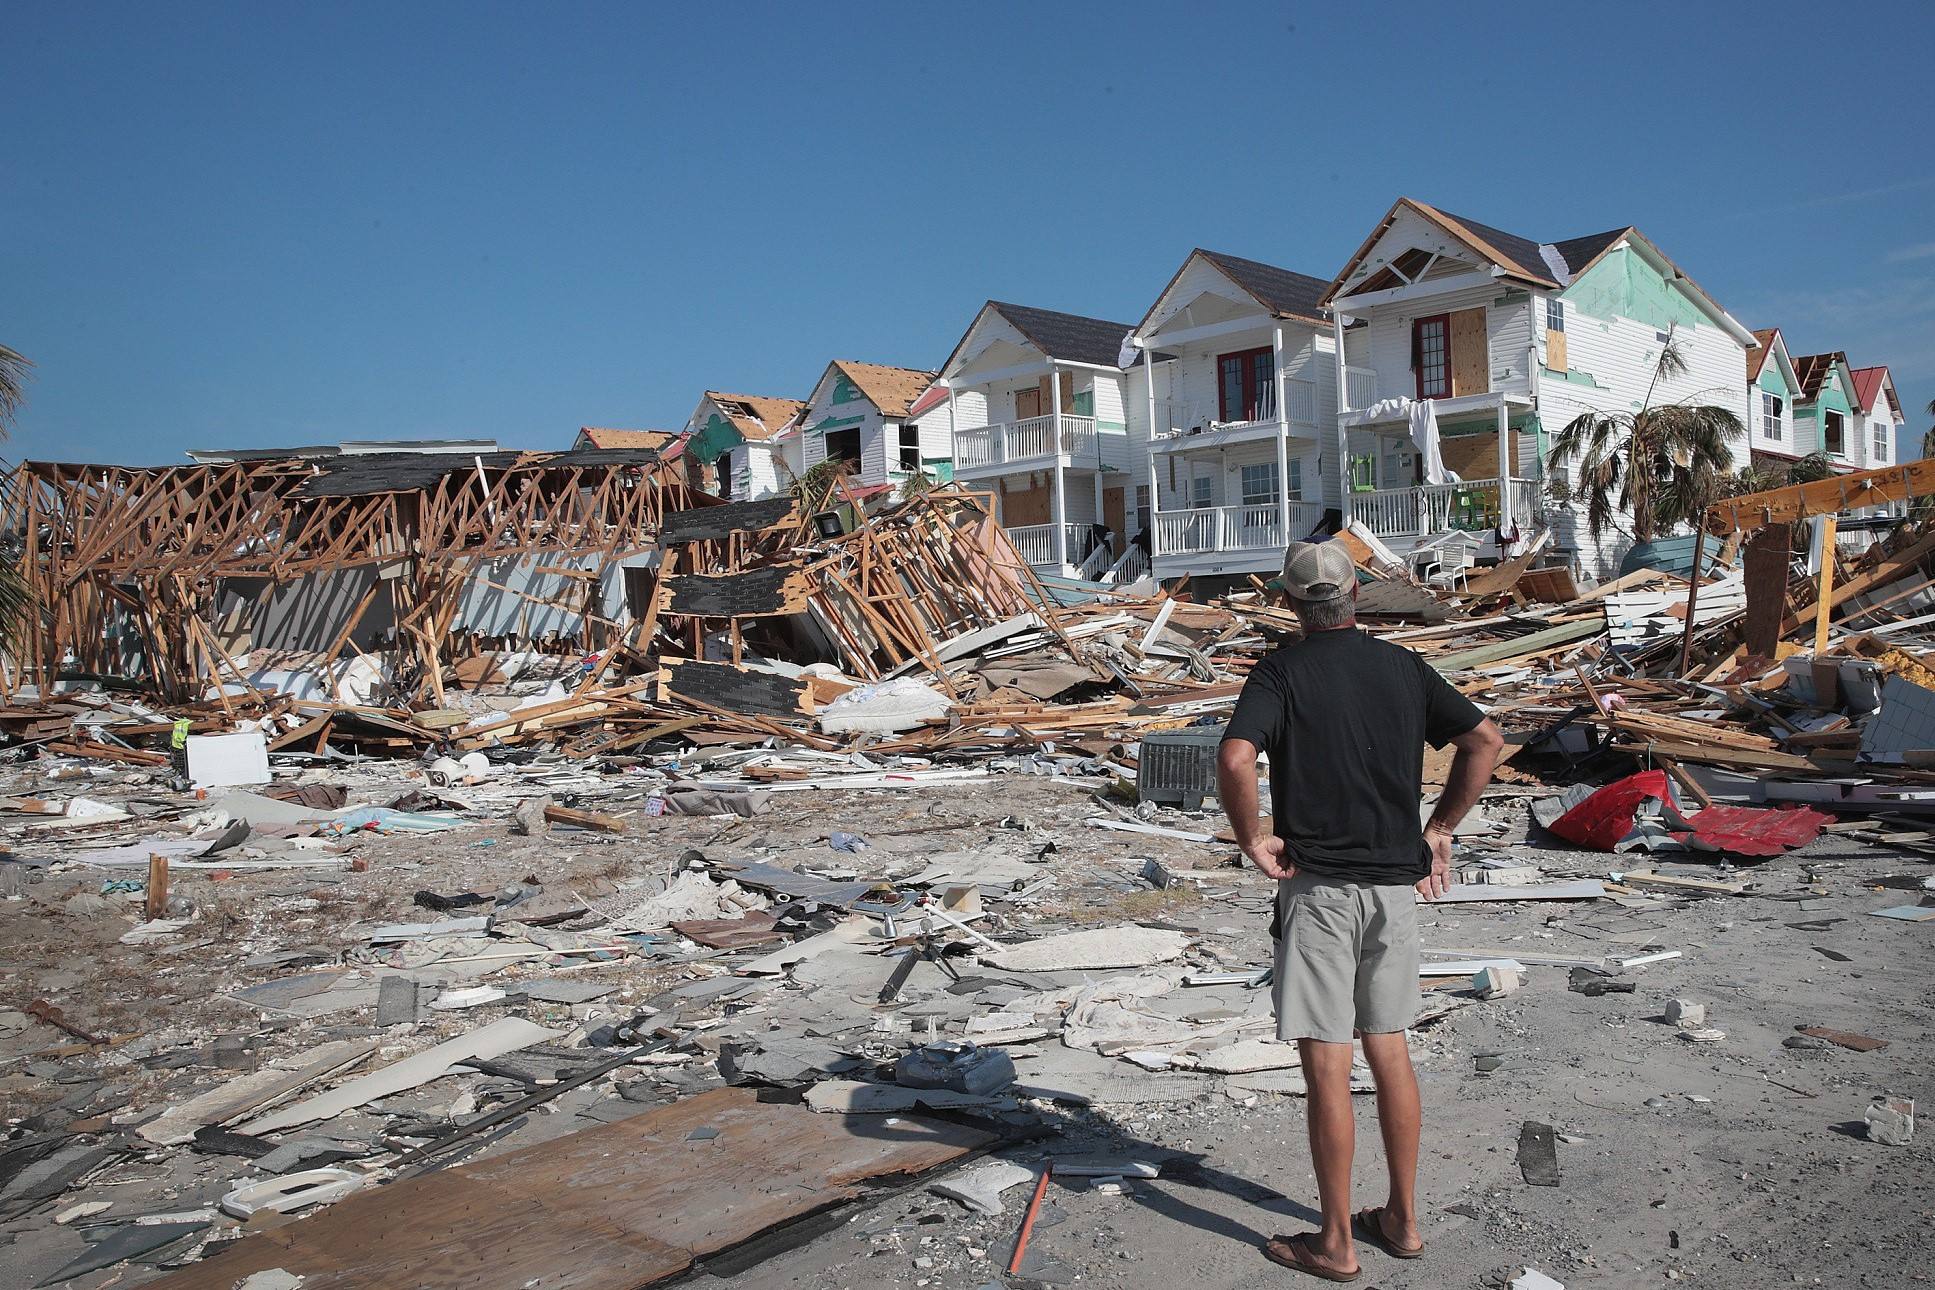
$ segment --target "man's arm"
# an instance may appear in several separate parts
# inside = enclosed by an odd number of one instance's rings
[[[1474,728],[1450,740],[1456,750],[1446,783],[1423,833],[1432,857],[1431,875],[1417,884],[1419,894],[1430,900],[1444,895],[1451,885],[1449,873],[1453,834],[1457,826],[1476,803],[1490,780],[1505,740],[1493,721],[1486,717]]]
[[[1227,738],[1220,744],[1217,767],[1218,796],[1243,854],[1267,877],[1282,880],[1294,876],[1295,867],[1283,861],[1284,845],[1281,839],[1263,829],[1259,813],[1259,789],[1256,768],[1258,747],[1243,738]]]

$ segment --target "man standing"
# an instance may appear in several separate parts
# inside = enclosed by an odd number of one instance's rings
[[[1419,1009],[1419,950],[1415,902],[1447,891],[1453,831],[1487,784],[1503,741],[1495,725],[1412,651],[1369,637],[1356,626],[1356,568],[1340,543],[1291,544],[1281,579],[1304,631],[1303,639],[1269,653],[1253,668],[1222,741],[1218,769],[1219,796],[1244,853],[1265,875],[1278,880],[1274,988],[1279,1039],[1297,1039],[1307,1085],[1310,1145],[1322,1210],[1320,1231],[1270,1239],[1264,1253],[1279,1264],[1334,1282],[1361,1277],[1352,1230],[1399,1259],[1422,1256],[1414,1196],[1422,1110],[1405,1036]],[[1385,1203],[1352,1216],[1349,1207],[1355,1133],[1349,1086],[1353,1035],[1360,1036],[1376,1087],[1376,1109],[1390,1173]],[[1422,755],[1426,743],[1458,749],[1430,822],[1420,826]],[[1258,753],[1268,756],[1272,803],[1271,830],[1258,818]]]

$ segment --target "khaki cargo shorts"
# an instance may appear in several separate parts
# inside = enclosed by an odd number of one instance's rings
[[[1279,1040],[1307,1038],[1328,1042],[1350,1043],[1355,1032],[1377,1033],[1405,1031],[1414,1024],[1421,1002],[1415,888],[1409,885],[1377,885],[1300,872],[1278,884],[1274,996]]]

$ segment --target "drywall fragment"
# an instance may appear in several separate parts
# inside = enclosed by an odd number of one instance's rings
[[[1191,941],[1185,933],[1127,925],[1048,937],[1010,947],[985,957],[988,964],[1011,971],[1048,971],[1135,968],[1167,961],[1182,956]]]
[[[1004,1212],[1000,1193],[1034,1179],[1034,1171],[1009,1161],[991,1161],[933,1185],[928,1189],[938,1195],[955,1200],[979,1213],[992,1216]]]
[[[1300,1067],[1299,1049],[1295,1043],[1263,1039],[1245,1039],[1201,1054],[1195,1061],[1195,1068],[1209,1073],[1227,1075],[1239,1075]]]
[[[1676,1025],[1689,1027],[1705,1025],[1708,1009],[1705,1003],[1675,997],[1666,1004],[1665,1014],[1667,1021]]]
[[[237,1187],[222,1198],[220,1205],[223,1211],[237,1218],[246,1219],[258,1212],[288,1213],[315,1205],[333,1203],[359,1189],[366,1180],[365,1176],[341,1168],[323,1168],[294,1173]]]
[[[208,788],[270,783],[266,736],[259,731],[217,735],[189,735],[186,741],[187,776],[199,787]]]
[[[1514,1279],[1510,1284],[1510,1290],[1566,1290],[1562,1283],[1534,1269],[1528,1268],[1524,1274]]]
[[[1517,991],[1522,986],[1522,976],[1520,972],[1497,966],[1487,966],[1472,975],[1471,982],[1474,991],[1480,999],[1492,999],[1506,996]]]
[[[1909,1146],[1914,1132],[1914,1104],[1912,1099],[1884,1097],[1879,1098],[1866,1109],[1864,1116],[1867,1126],[1867,1134],[1870,1140],[1893,1146]]]
[[[361,1061],[375,1051],[376,1044],[358,1039],[323,1044],[302,1054],[290,1068],[273,1067],[232,1078],[168,1110],[135,1130],[142,1139],[160,1145],[176,1145],[193,1140],[199,1127],[226,1124],[267,1103],[290,1096],[312,1082]]]
[[[317,1096],[241,1125],[243,1132],[259,1135],[333,1117],[368,1102],[413,1088],[449,1073],[454,1065],[475,1058],[490,1058],[560,1036],[563,1032],[544,1028],[519,1018],[504,1018]]]
[[[806,1104],[815,1112],[849,1114],[883,1114],[910,1111],[923,1107],[937,1110],[966,1109],[981,1111],[1011,1110],[1015,1104],[1011,1099],[963,1094],[944,1089],[917,1089],[847,1080],[827,1080],[815,1085],[806,1095]]]

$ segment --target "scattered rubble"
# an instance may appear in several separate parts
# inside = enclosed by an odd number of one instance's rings
[[[942,488],[904,501],[713,504],[664,481],[651,502],[616,497],[652,466],[543,459],[482,468],[499,499],[571,477],[650,535],[620,540],[611,514],[565,545],[582,556],[539,619],[576,607],[575,632],[448,631],[478,608],[451,585],[485,577],[484,556],[552,561],[555,533],[469,506],[420,564],[406,631],[379,643],[341,625],[304,661],[263,656],[201,620],[214,601],[186,572],[142,619],[157,671],[131,686],[102,649],[63,654],[126,605],[134,557],[74,515],[61,522],[101,569],[45,547],[37,576],[91,589],[10,684],[0,806],[10,1009],[0,1013],[0,1216],[36,1280],[106,1268],[183,1287],[274,1284],[383,1242],[394,1279],[447,1258],[426,1215],[512,1193],[546,1209],[527,1250],[467,1245],[517,1285],[569,1261],[586,1285],[650,1284],[841,1201],[877,1207],[846,1236],[856,1258],[889,1248],[937,1284],[1090,1259],[1059,1213],[1115,1214],[1188,1194],[1251,1207],[1299,1190],[1301,1062],[1270,1016],[1270,885],[1242,864],[1214,807],[1205,758],[1251,664],[1297,626],[1258,584],[1195,600],[1187,587],[1042,588],[968,489]],[[1679,1118],[1806,1116],[1814,1171],[1853,1138],[1910,1147],[1914,1112],[1887,1062],[1927,1035],[1927,1015],[1843,1017],[1843,996],[1891,988],[1887,965],[1927,959],[1935,716],[1921,615],[1935,539],[1916,521],[1821,577],[1800,563],[1752,577],[1637,572],[1585,593],[1522,560],[1426,589],[1357,541],[1366,587],[1388,587],[1366,628],[1418,650],[1504,726],[1515,750],[1458,840],[1453,893],[1423,913],[1425,1010],[1411,1039],[1432,1105],[1461,1104],[1446,1134],[1486,1134],[1505,1165],[1457,1183],[1471,1211],[1430,1216],[1434,1246],[1462,1222],[1501,1254],[1592,1282],[1583,1246],[1527,1224],[1504,1188],[1606,1192],[1612,1135]],[[196,578],[311,577],[343,543],[311,548],[282,573],[220,526],[180,559]],[[282,516],[395,511],[245,466]],[[611,1221],[685,1252],[617,1275]],[[761,1200],[690,1242],[680,1217],[754,1191]],[[608,622],[584,581],[629,580],[636,614]],[[82,481],[39,476],[36,515],[71,502]],[[447,507],[477,482],[454,476],[427,487]],[[1582,1085],[1567,1069],[1595,1061],[1623,1075]],[[1026,1241],[1009,1191],[1033,1179]],[[1212,1161],[1263,1148],[1246,1178]]]

